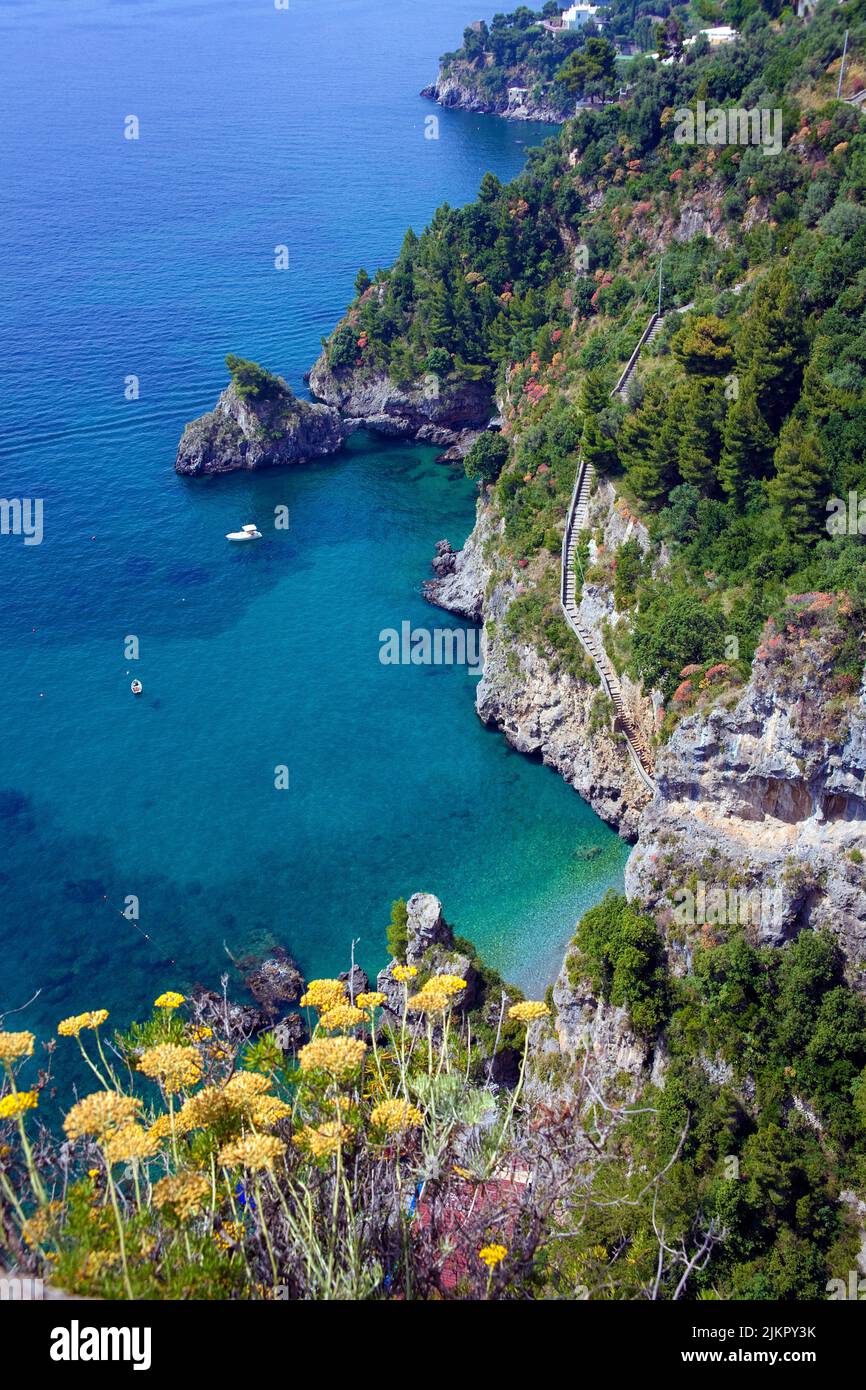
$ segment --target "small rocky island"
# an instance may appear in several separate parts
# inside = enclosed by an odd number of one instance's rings
[[[175,465],[177,473],[192,476],[224,473],[241,469],[257,469],[302,462],[338,451],[350,431],[335,408],[324,404],[312,404],[297,398],[284,380],[256,364],[230,354],[225,358],[232,379],[212,410],[186,425],[180,441]]]

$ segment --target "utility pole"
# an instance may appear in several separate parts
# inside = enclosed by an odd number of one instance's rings
[[[844,36],[843,51],[840,65],[840,69],[836,95],[837,99],[841,99],[845,64],[849,34],[847,28]]]

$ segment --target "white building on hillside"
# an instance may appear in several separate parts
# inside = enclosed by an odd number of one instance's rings
[[[581,29],[589,22],[595,19],[602,7],[586,3],[577,2],[561,13],[561,29],[568,31],[573,31]]]

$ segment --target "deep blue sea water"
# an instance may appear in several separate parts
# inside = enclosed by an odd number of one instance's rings
[[[505,974],[534,989],[552,977],[578,913],[621,880],[625,847],[553,773],[513,753],[473,715],[474,680],[461,668],[382,667],[377,634],[386,626],[452,624],[418,595],[438,537],[462,543],[473,522],[473,489],[428,450],[357,435],[344,456],[291,470],[210,480],[178,480],[172,466],[182,424],[211,406],[225,382],[224,353],[235,350],[283,373],[296,390],[351,293],[356,268],[390,263],[409,223],[420,229],[440,201],[468,201],[487,168],[510,177],[545,131],[433,108],[416,95],[472,17],[464,0],[293,0],[287,13],[262,0],[0,0],[0,104],[2,319],[0,323],[0,496],[44,498],[45,538],[38,547],[0,536],[0,737],[0,1014],[42,990],[26,1019],[40,1028],[79,1008],[110,1007],[118,1023],[147,1007],[158,989],[216,982],[228,956],[283,943],[310,975],[345,968],[352,938],[365,965],[379,967],[391,899],[422,888],[439,894],[449,917]],[[223,533],[248,520],[266,524],[257,546],[232,550]],[[290,508],[289,531],[267,525],[277,505]],[[141,902],[138,926],[119,913],[130,894]],[[439,114],[440,140],[424,139],[424,116]],[[274,246],[289,247],[290,270],[274,270]],[[140,140],[122,138],[127,115],[140,118]],[[124,400],[125,378],[140,378],[140,399]],[[274,767],[289,767],[289,790],[274,788]],[[124,640],[138,637],[140,660],[125,660]],[[145,684],[140,701],[128,693],[133,674]]]

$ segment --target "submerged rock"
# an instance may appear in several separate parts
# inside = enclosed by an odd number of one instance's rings
[[[287,1004],[294,1003],[305,989],[303,977],[296,964],[282,948],[276,947],[268,958],[246,957],[237,962],[247,988],[268,1015],[272,1017],[279,1015]]]
[[[175,467],[179,474],[191,476],[218,474],[241,469],[256,469],[297,463],[336,452],[342,445],[348,432],[337,411],[328,405],[314,404],[298,399],[282,379],[256,368],[261,375],[257,387],[249,388],[235,378],[221,394],[214,409],[186,425],[178,449]],[[252,368],[257,364],[241,364]]]

